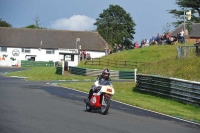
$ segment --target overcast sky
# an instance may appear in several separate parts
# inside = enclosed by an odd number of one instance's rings
[[[177,5],[175,4],[175,0],[0,0],[0,18],[6,21],[12,25],[12,26],[17,28],[24,27],[31,24],[35,24],[35,19],[38,15],[40,27],[52,28],[62,30],[76,30],[81,31],[90,30],[94,30],[97,28],[93,24],[99,16],[99,14],[103,12],[103,10],[109,8],[109,4],[117,5],[121,6],[128,14],[129,12],[136,25],[136,33],[134,36],[136,41],[140,42],[144,38],[150,39],[154,35],[158,33],[162,33],[163,27],[168,23],[174,22],[175,20],[171,14],[168,14],[167,10],[178,9]],[[172,25],[171,29],[174,27]]]

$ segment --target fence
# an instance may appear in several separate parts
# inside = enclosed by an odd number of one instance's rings
[[[188,56],[195,56],[200,54],[198,46],[178,46],[177,49],[178,54],[178,58],[180,58]]]
[[[159,96],[169,98],[185,103],[192,104],[196,106],[200,106],[200,82],[196,82],[185,80],[174,78],[159,77],[159,76],[148,75],[138,74],[137,76],[137,80],[136,89],[142,92],[148,93]]]
[[[18,60],[13,61],[11,60],[0,60],[0,66],[10,66],[8,67],[14,66],[18,66],[18,65],[20,61]]]
[[[87,76],[89,76],[96,77],[102,73],[102,70],[94,69],[88,69],[84,68],[74,67],[69,66],[69,72],[72,74]],[[113,79],[135,79],[136,81],[136,74],[137,70],[136,69],[133,71],[118,71],[110,70],[110,78]]]
[[[10,60],[0,60],[0,66],[12,66],[12,61]]]
[[[24,67],[31,66],[54,66],[54,62],[50,61],[49,62],[41,61],[31,61],[25,60],[21,60],[21,66],[26,66]]]
[[[85,65],[90,65],[94,66],[92,65],[103,66],[113,67],[124,68],[131,68],[133,69],[139,65],[137,64],[142,64],[146,62],[127,61],[125,60],[123,61],[119,60],[121,61],[115,60],[104,59],[98,58],[92,58],[91,60],[87,60],[85,61]]]

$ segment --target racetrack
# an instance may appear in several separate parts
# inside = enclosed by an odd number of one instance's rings
[[[77,91],[56,86],[43,82],[27,81],[23,79],[6,77],[4,75],[0,75],[0,132],[3,133],[95,133],[134,133],[195,133],[199,133],[200,129],[200,125],[166,116],[134,107],[123,104],[118,102],[112,101],[110,110],[108,115],[101,115],[98,111],[90,113],[85,111],[85,106],[83,99],[87,97],[87,94]],[[2,73],[19,70],[21,68],[4,68],[0,67],[0,73]]]

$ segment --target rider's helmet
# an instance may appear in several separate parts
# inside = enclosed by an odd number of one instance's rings
[[[109,79],[110,74],[110,70],[108,68],[104,68],[102,72],[102,77],[105,79]]]

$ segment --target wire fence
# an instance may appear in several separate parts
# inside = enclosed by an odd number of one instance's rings
[[[177,49],[178,54],[178,58],[189,57],[195,56],[199,56],[200,55],[200,51],[199,46],[178,46]]]

